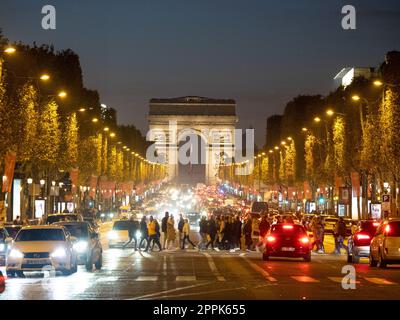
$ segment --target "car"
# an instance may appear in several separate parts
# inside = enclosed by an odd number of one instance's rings
[[[271,227],[263,241],[264,243],[263,260],[266,261],[271,257],[303,258],[307,262],[311,262],[311,249],[310,240],[303,225],[299,224],[279,223],[271,226]]]
[[[334,233],[336,224],[338,221],[339,220],[338,217],[332,216],[321,216],[324,220],[324,227],[325,233]]]
[[[131,227],[132,229],[132,224],[135,224],[137,232],[141,233],[140,232],[139,229],[139,225],[138,221],[126,220],[116,220],[113,224],[112,230],[108,232],[107,237],[108,235],[108,242],[109,248],[113,248],[118,246],[122,246],[129,241],[129,231]],[[140,239],[140,234],[137,234],[136,237]]]
[[[15,239],[16,236],[19,231],[22,227],[22,225],[7,224],[6,223],[4,227],[7,231],[10,238]]]
[[[370,253],[370,245],[371,241],[375,234],[376,230],[379,225],[379,222],[372,220],[360,220],[357,226],[356,232],[348,238],[348,256],[347,261],[350,263],[359,263],[360,257],[364,257],[368,258]]]
[[[387,264],[400,264],[400,218],[389,218],[389,219],[382,221],[378,227],[375,235],[371,241],[370,248],[369,262],[371,267],[379,266],[381,268],[386,268]]]
[[[77,254],[78,260],[78,264],[84,265],[88,271],[92,270],[94,264],[97,270],[100,270],[102,266],[102,248],[101,243],[99,239],[98,233],[92,228],[88,222],[82,221],[84,222],[58,222],[53,224],[62,226],[67,229],[70,234],[77,239],[73,246]]]
[[[24,272],[50,270],[60,271],[65,275],[69,275],[77,271],[77,257],[76,252],[73,247],[73,243],[76,239],[71,236],[63,226],[55,226],[43,225],[41,226],[29,226],[23,227],[18,233],[7,254],[6,269],[6,273],[8,277],[13,277],[16,275],[20,277],[24,277]]]
[[[50,225],[56,222],[65,221],[83,221],[83,217],[79,214],[75,213],[58,213],[56,214],[49,214],[45,220],[46,222],[44,223]]]
[[[6,256],[9,246],[13,239],[13,238],[10,237],[7,231],[4,227],[0,227],[0,266],[4,266],[6,261]]]

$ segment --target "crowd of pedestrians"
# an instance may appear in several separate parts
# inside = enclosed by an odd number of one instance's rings
[[[142,250],[147,251],[154,250],[155,244],[159,251],[166,250],[174,250],[178,249],[185,250],[187,243],[194,249],[203,250],[211,249],[216,251],[227,250],[231,252],[235,252],[242,249],[249,251],[253,249],[253,221],[249,215],[243,223],[238,215],[234,216],[228,215],[215,217],[212,215],[207,218],[203,215],[199,222],[199,240],[197,244],[191,238],[191,229],[189,221],[180,214],[177,222],[172,214],[166,211],[160,225],[157,220],[151,215],[148,220],[144,215],[139,223],[132,218],[132,222],[129,232],[129,241],[123,245],[125,249],[128,245],[133,244],[135,250]],[[269,228],[269,223],[267,228],[262,231],[266,234]],[[260,227],[264,228],[266,226],[261,223]]]

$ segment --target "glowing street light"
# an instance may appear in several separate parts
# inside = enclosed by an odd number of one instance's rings
[[[332,109],[328,109],[326,112],[327,115],[330,116],[334,115],[334,111]]]
[[[360,96],[357,95],[353,95],[352,98],[352,100],[357,101],[359,101],[361,99]]]
[[[87,110],[85,108],[81,108],[80,107],[79,112],[85,112]]]
[[[30,186],[33,182],[33,179],[32,178],[28,178],[27,181],[27,182]]]
[[[16,52],[16,49],[13,47],[9,46],[3,51],[8,54],[12,54]]]
[[[108,126],[107,128],[106,126],[103,130],[106,132],[110,131],[109,130]]]
[[[382,86],[383,84],[383,82],[379,80],[376,80],[372,83],[376,86]]]
[[[269,149],[269,153],[273,153],[273,152],[272,148],[270,151]]]
[[[277,150],[280,148],[277,146],[275,146],[274,149]]]
[[[58,97],[63,98],[65,98],[67,95],[68,94],[64,91],[62,91],[58,93]]]
[[[43,187],[45,184],[45,180],[43,179],[40,180],[40,185]]]
[[[289,136],[288,138],[287,136],[287,140],[292,141],[293,139],[293,138]]]
[[[110,137],[115,137],[116,135],[116,134],[112,132],[111,134],[110,132]]]
[[[281,141],[281,143],[282,145],[286,145],[286,142],[285,141]]]
[[[98,122],[98,118],[93,118],[92,121],[93,123],[97,123]]]
[[[40,76],[40,80],[44,81],[48,81],[50,78],[51,77],[47,74],[44,74]]]
[[[316,117],[315,116],[314,121],[318,123],[319,122],[322,120],[318,117]]]
[[[309,130],[305,127],[303,127],[302,130],[303,132],[307,132]]]

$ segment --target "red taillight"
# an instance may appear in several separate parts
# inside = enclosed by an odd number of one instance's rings
[[[300,243],[301,242],[304,244],[308,244],[310,240],[309,239],[308,237],[304,237],[300,239]]]
[[[379,222],[373,222],[373,226],[376,227],[380,226],[379,225]]]
[[[390,225],[388,225],[385,227],[385,231],[386,233],[390,233],[391,230]]]
[[[289,230],[293,229],[293,225],[283,225],[283,229]]]
[[[356,236],[357,240],[365,240],[370,239],[370,236],[365,234],[357,234]]]
[[[273,236],[268,236],[267,239],[268,242],[273,242],[277,239]]]

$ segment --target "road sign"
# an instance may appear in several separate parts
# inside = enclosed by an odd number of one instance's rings
[[[382,211],[390,211],[390,195],[386,194],[382,195]]]

